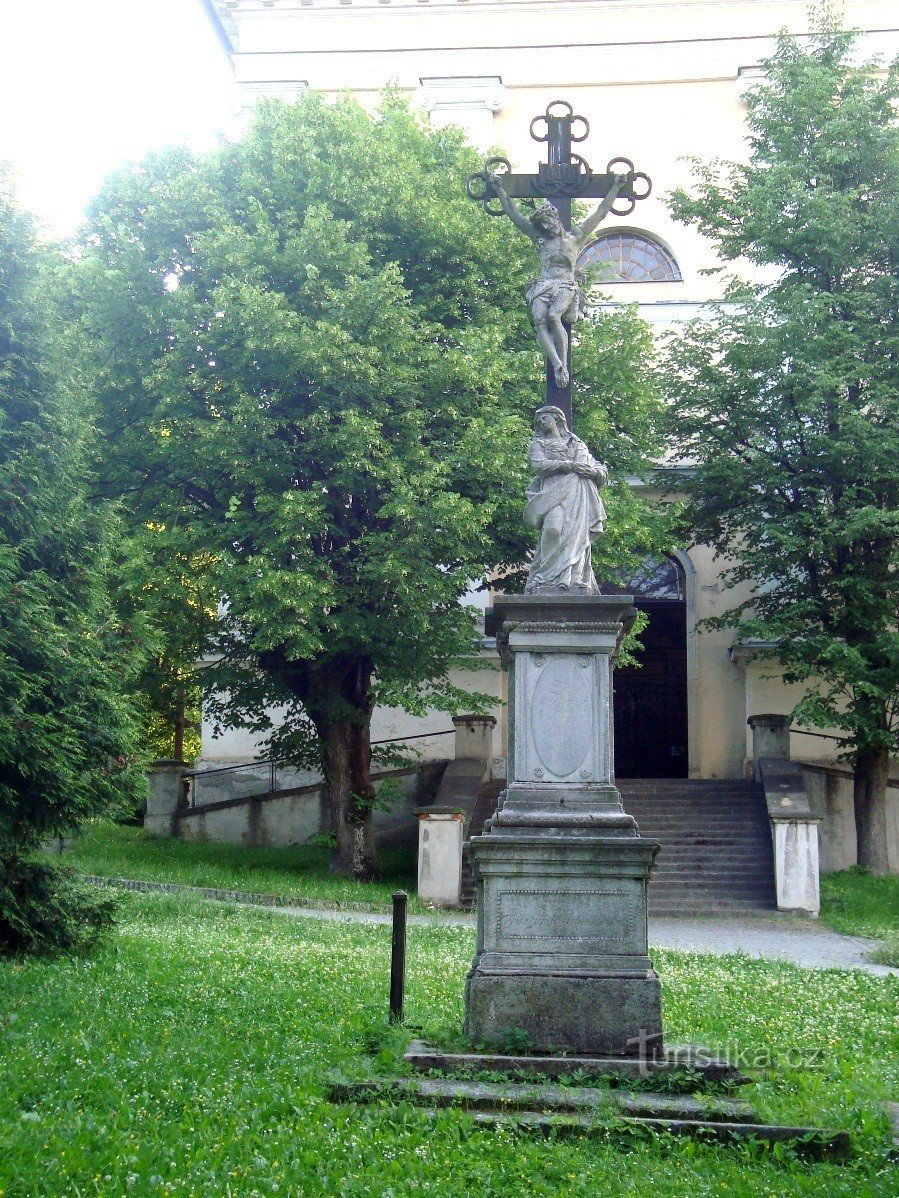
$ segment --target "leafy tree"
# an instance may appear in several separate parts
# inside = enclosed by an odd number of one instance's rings
[[[152,756],[190,761],[200,750],[201,687],[196,660],[216,611],[216,594],[210,587],[205,556],[192,554],[187,547],[182,548],[176,531],[151,523],[133,526],[123,541],[117,560],[113,592],[119,617],[130,625],[140,621],[146,636],[141,670],[134,682],[135,697],[140,699],[143,743]]]
[[[84,895],[58,871],[31,859],[34,851],[46,837],[71,834],[83,819],[137,799],[143,781],[130,760],[134,747],[134,721],[119,689],[133,655],[132,642],[116,624],[105,591],[112,526],[108,513],[88,503],[85,492],[86,428],[78,402],[77,381],[65,364],[45,313],[45,279],[29,221],[16,207],[6,174],[0,176],[0,952],[69,948],[89,939],[109,920],[110,902]]]
[[[136,528],[152,528],[158,553],[170,545],[222,602],[216,619],[207,621],[209,709],[224,722],[268,733],[271,753],[323,767],[337,840],[336,867],[366,878],[373,870],[370,718],[375,703],[454,710],[474,700],[445,681],[449,663],[472,653],[472,613],[458,602],[470,582],[524,561],[528,542],[520,517],[526,478],[526,448],[541,370],[521,293],[534,268],[507,222],[491,221],[464,197],[464,178],[481,165],[456,131],[432,131],[390,95],[374,118],[347,98],[331,105],[310,92],[296,106],[265,102],[244,140],[201,159],[174,151],[112,179],[95,206],[76,279],[100,418],[106,437],[101,466],[106,492],[121,497]],[[592,418],[614,470],[636,470],[652,433],[648,377],[627,330],[636,328],[630,315],[584,329],[584,356],[597,363],[603,350],[621,384],[604,393],[605,416]],[[635,527],[648,523],[622,495],[618,506]],[[284,718],[276,730],[267,721],[271,706]]]
[[[809,692],[795,713],[809,724],[844,728],[854,769],[858,860],[878,872],[886,871],[886,786],[890,752],[897,750],[899,683],[896,572],[899,561],[899,133],[895,118],[899,89],[897,70],[854,65],[852,36],[827,27],[804,43],[782,36],[762,82],[748,97],[749,158],[746,163],[697,165],[693,192],[673,195],[673,213],[712,239],[725,262],[746,261],[764,270],[765,283],[732,282],[725,304],[675,337],[666,367],[681,458],[696,467],[687,485],[696,537],[735,557],[725,576],[743,597],[725,618],[742,636],[768,643],[788,682],[805,682]]]

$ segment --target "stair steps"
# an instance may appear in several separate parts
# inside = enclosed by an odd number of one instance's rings
[[[763,791],[753,783],[735,780],[629,779],[618,781],[625,810],[636,818],[641,835],[658,840],[662,846],[649,882],[649,911],[652,916],[713,915],[769,910],[775,907],[774,863],[769,825]],[[485,821],[493,815],[504,783],[496,780],[480,793],[466,836],[481,835]],[[463,850],[462,906],[472,907],[475,895],[468,839]]]

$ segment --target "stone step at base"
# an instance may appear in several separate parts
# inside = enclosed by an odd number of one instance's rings
[[[555,1135],[576,1134],[604,1138],[620,1134],[656,1136],[661,1133],[682,1137],[687,1136],[707,1142],[734,1144],[749,1141],[790,1144],[798,1154],[811,1159],[846,1160],[851,1154],[851,1139],[848,1131],[796,1126],[784,1126],[745,1122],[724,1122],[646,1117],[619,1116],[610,1124],[604,1125],[584,1115],[529,1112],[506,1113],[500,1112],[472,1111],[469,1118],[484,1126],[514,1128]],[[424,1108],[423,1112],[436,1118],[438,1110]]]
[[[774,1125],[761,1122],[749,1103],[734,1098],[598,1089],[593,1087],[489,1083],[427,1078],[387,1078],[362,1081],[332,1080],[328,1092],[329,1101],[344,1103],[396,1102],[417,1104],[424,1114],[436,1119],[441,1109],[460,1108],[479,1125],[495,1127],[503,1126],[543,1133],[607,1136],[639,1134],[689,1136],[709,1142],[738,1143],[750,1140],[790,1144],[800,1153],[815,1158],[845,1159],[852,1152],[849,1132],[802,1126]]]
[[[724,1082],[734,1085],[746,1084],[751,1079],[711,1049],[700,1045],[669,1045],[660,1057],[625,1057],[522,1055],[491,1053],[457,1053],[445,1052],[420,1040],[411,1040],[403,1060],[415,1072],[437,1071],[453,1076],[486,1071],[516,1077],[560,1078],[575,1075],[584,1080],[601,1078],[613,1082],[659,1077],[676,1076],[679,1081],[694,1080],[694,1090],[709,1082]]]
[[[373,1102],[385,1099],[438,1107],[461,1106],[471,1110],[546,1112],[590,1114],[594,1117],[620,1115],[732,1122],[760,1122],[753,1108],[745,1100],[714,1096],[627,1091],[618,1089],[546,1084],[504,1083],[428,1078],[378,1078],[359,1081],[334,1079],[329,1086],[329,1100],[343,1102]]]

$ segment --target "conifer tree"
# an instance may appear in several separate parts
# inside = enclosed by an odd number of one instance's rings
[[[0,174],[0,953],[70,948],[89,940],[110,918],[110,904],[75,887],[61,871],[35,860],[33,854],[48,837],[71,835],[89,816],[138,802],[143,782],[131,759],[135,749],[133,715],[119,688],[128,676],[134,649],[113,616],[105,587],[113,517],[86,498],[87,430],[77,391],[46,310],[46,275],[28,218],[17,209],[7,176]]]

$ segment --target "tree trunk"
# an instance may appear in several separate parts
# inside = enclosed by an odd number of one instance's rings
[[[371,665],[365,658],[349,655],[331,659],[309,677],[308,689],[303,701],[319,735],[330,817],[330,829],[338,840],[331,868],[360,880],[371,880],[377,873],[372,824],[372,809],[376,794],[371,775],[371,753],[370,724],[373,706],[371,696]]]
[[[322,741],[324,772],[327,786],[332,828],[337,840],[332,866],[336,872],[348,874],[360,881],[369,881],[376,875],[376,860],[372,823],[372,807],[375,791],[371,778],[370,728],[367,718],[363,725],[347,720],[321,724],[318,731]]]
[[[890,759],[887,750],[880,751],[860,751],[856,756],[854,772],[854,805],[857,847],[857,863],[875,874],[883,875],[889,872],[889,865],[887,849],[887,787]]]
[[[175,761],[184,761],[184,750],[186,715],[186,694],[185,687],[179,686],[177,690],[176,701],[176,714],[174,722],[174,732],[173,755]]]

